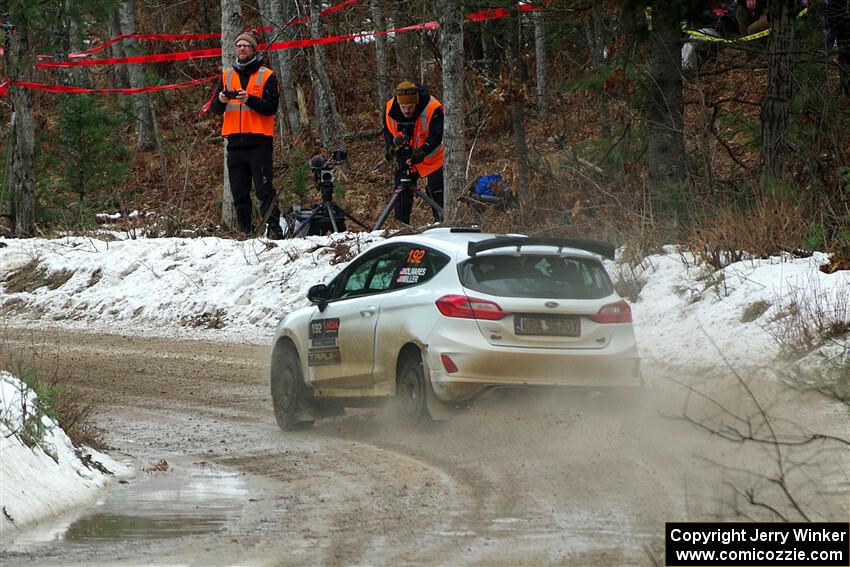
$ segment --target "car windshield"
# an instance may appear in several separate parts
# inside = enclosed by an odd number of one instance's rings
[[[491,295],[507,297],[531,297],[569,299],[600,299],[613,293],[613,286],[609,277],[601,263],[591,258],[567,257],[556,255],[483,255],[471,258],[460,264],[458,269],[461,282],[465,287]]]

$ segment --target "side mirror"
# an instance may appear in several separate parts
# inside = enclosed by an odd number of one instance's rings
[[[320,311],[324,311],[330,295],[330,290],[326,284],[318,284],[309,288],[307,295],[307,299],[312,303],[318,305]]]

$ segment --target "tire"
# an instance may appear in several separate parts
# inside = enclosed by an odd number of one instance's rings
[[[300,419],[301,411],[304,399],[304,389],[303,376],[298,355],[294,346],[289,343],[280,343],[275,349],[272,359],[271,376],[271,390],[274,414],[279,427],[286,432],[311,426],[312,421],[304,421]]]
[[[417,425],[429,424],[432,420],[428,411],[426,395],[426,383],[423,366],[420,355],[416,354],[407,357],[402,364],[397,379],[397,407],[402,418]]]

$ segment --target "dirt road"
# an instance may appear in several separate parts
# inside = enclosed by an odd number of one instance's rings
[[[240,483],[238,509],[213,529],[174,537],[125,537],[56,541],[4,551],[3,565],[63,564],[324,565],[653,565],[662,555],[664,522],[715,518],[733,513],[734,498],[716,470],[706,465],[706,454],[715,462],[740,459],[739,448],[683,423],[642,412],[622,411],[593,397],[498,395],[424,432],[395,420],[387,410],[349,410],[345,416],[319,421],[312,430],[281,433],[271,415],[266,346],[48,331],[7,331],[6,346],[34,356],[45,374],[58,369],[68,385],[97,407],[96,421],[111,448],[134,458],[141,469],[162,459],[173,464],[169,472],[142,472],[123,490],[203,465],[235,475]],[[827,506],[826,518],[846,512],[840,505],[834,510]]]

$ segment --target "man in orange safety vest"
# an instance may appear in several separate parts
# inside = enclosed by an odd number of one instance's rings
[[[233,67],[223,71],[211,107],[214,112],[223,115],[221,134],[227,139],[227,165],[231,191],[239,229],[244,233],[250,235],[254,233],[254,217],[250,193],[252,180],[260,205],[260,212],[267,224],[267,237],[274,239],[283,238],[283,233],[280,223],[280,214],[273,185],[273,150],[274,120],[279,102],[279,83],[274,73],[264,65],[257,51],[258,39],[252,32],[238,34],[235,43],[236,61]]]
[[[397,86],[394,96],[387,101],[384,116],[385,157],[389,161],[393,159],[402,147],[410,150],[409,167],[414,182],[421,177],[426,177],[428,194],[438,205],[443,206],[443,159],[444,153],[442,141],[443,134],[444,116],[442,105],[437,99],[430,95],[425,87],[405,80]],[[409,191],[403,191],[395,202],[395,218],[401,222],[409,225],[414,195]],[[399,186],[403,168],[399,167],[396,173],[395,184]],[[439,211],[433,209],[434,219],[440,220]]]

